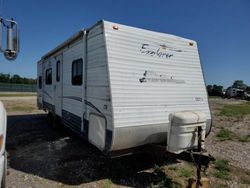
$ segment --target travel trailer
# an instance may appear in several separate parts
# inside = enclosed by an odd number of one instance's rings
[[[74,131],[105,153],[110,153],[135,148],[149,144],[164,144],[167,151],[178,154],[184,151],[195,149],[199,145],[198,141],[199,129],[201,130],[202,141],[211,130],[211,117],[207,94],[197,45],[195,41],[171,35],[123,25],[102,20],[90,28],[82,30],[43,56],[37,63],[38,70],[37,74],[38,80],[38,108],[48,111],[48,116],[51,122],[55,125],[60,122]]]
[[[250,99],[250,95],[245,89],[241,89],[230,86],[231,87],[228,87],[225,93],[224,97],[227,98],[236,98],[245,100],[249,100]]]

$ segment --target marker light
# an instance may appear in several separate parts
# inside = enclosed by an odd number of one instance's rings
[[[116,30],[120,29],[119,28],[117,25],[113,25],[113,29]]]
[[[193,42],[189,42],[189,45],[192,46],[195,44]]]

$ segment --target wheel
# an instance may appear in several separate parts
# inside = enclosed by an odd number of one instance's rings
[[[49,112],[47,116],[47,120],[49,127],[53,127],[53,123],[54,119],[53,116],[51,112]]]
[[[61,126],[61,121],[60,117],[53,115],[53,113],[49,112],[47,116],[47,119],[49,127],[52,127],[54,129],[59,129]]]
[[[5,150],[4,155],[4,162],[3,175],[1,183],[1,188],[5,188],[6,187],[6,183],[7,169],[7,155]]]
[[[58,130],[62,128],[62,124],[61,119],[59,116],[56,116],[54,122],[54,126],[53,127],[54,129],[58,129]]]

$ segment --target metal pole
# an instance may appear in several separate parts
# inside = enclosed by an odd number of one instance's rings
[[[8,27],[7,30],[7,50],[9,50],[13,51],[14,50],[13,47],[13,28],[12,27]]]
[[[0,18],[0,51],[2,51],[2,18]]]
[[[196,188],[200,188],[198,187],[202,186],[201,179],[201,165],[200,161],[198,161],[197,166],[197,173],[196,171],[197,177]],[[202,146],[201,148],[202,144],[202,127],[200,126],[198,126],[198,152],[201,152],[202,150]]]

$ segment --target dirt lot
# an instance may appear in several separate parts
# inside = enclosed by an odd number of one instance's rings
[[[166,159],[140,154],[113,159],[109,159],[105,157],[95,148],[65,128],[56,131],[47,126],[46,117],[45,113],[36,109],[36,96],[20,97],[0,97],[4,103],[8,111],[7,150],[9,155],[7,183],[8,187],[31,187],[35,188],[74,187],[103,187],[107,188],[112,187],[176,187],[185,184],[186,180],[195,175],[195,169],[193,165],[184,162]],[[247,140],[240,139],[250,134],[250,116],[248,115],[243,118],[221,116],[219,113],[221,108],[227,104],[238,104],[242,102],[231,100],[227,100],[215,98],[210,100],[213,113],[214,121],[214,127],[206,142],[208,151],[218,159],[228,160],[229,164],[229,170],[227,176],[218,177],[218,169],[216,164],[212,164],[208,171],[207,175],[211,182],[212,187],[250,187],[250,142]],[[231,137],[222,141],[218,135],[221,129],[226,129],[236,133]]]

